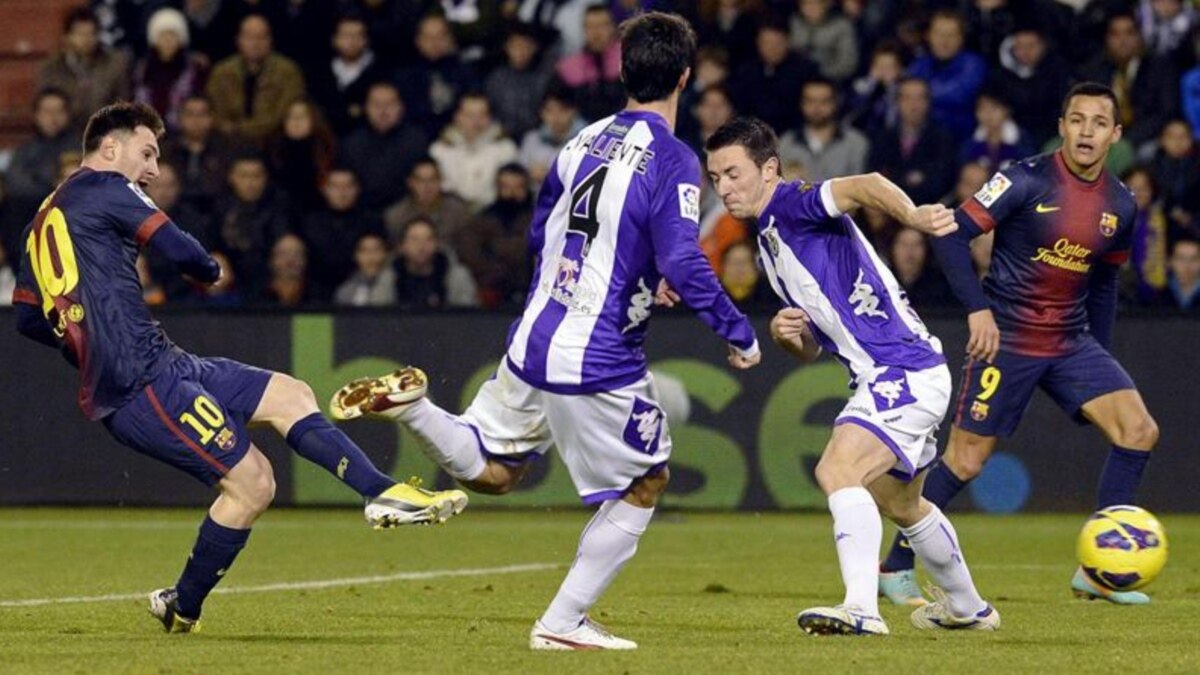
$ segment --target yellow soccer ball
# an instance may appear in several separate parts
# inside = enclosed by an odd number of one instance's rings
[[[1135,506],[1119,505],[1100,510],[1091,515],[1080,532],[1077,544],[1077,557],[1082,568],[1092,581],[1106,588],[1118,591],[1125,591],[1143,587],[1155,579],[1164,567],[1168,556],[1168,540],[1163,526],[1151,512]]]

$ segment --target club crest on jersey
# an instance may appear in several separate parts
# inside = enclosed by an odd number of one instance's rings
[[[870,386],[877,411],[882,412],[917,402],[909,390],[906,373],[902,368],[889,367],[877,376]]]
[[[848,298],[848,302],[854,306],[854,315],[859,316],[865,315],[872,317],[887,319],[887,314],[879,309],[880,299],[870,285],[864,281],[864,272],[861,268],[854,284],[854,289]]]
[[[772,258],[778,258],[780,250],[780,244],[774,216],[770,216],[768,227],[762,232],[762,236],[765,241]]]
[[[558,260],[554,278],[543,283],[543,287],[551,298],[571,309],[586,314],[590,314],[594,308],[595,292],[588,289],[580,282],[582,267],[579,261],[560,256]]]
[[[974,196],[977,201],[987,209],[1012,186],[1012,181],[1001,173],[996,173],[992,177]]]
[[[1099,226],[1101,233],[1107,238],[1111,238],[1116,232],[1119,222],[1118,217],[1114,214],[1106,212],[1103,212],[1100,219]]]
[[[970,411],[971,418],[975,421],[981,422],[987,419],[989,412],[989,405],[979,400],[973,402]]]
[[[72,304],[67,310],[65,314],[67,320],[77,324],[83,321],[85,315],[85,311],[83,306],[79,304]]]
[[[663,412],[655,405],[639,397],[635,397],[632,410],[624,430],[623,439],[630,447],[650,455],[655,454],[658,450],[663,420]]]
[[[226,427],[221,430],[217,435],[215,441],[218,447],[225,451],[231,451],[236,443],[236,437],[232,430]]]
[[[699,187],[691,184],[682,183],[677,186],[680,212],[681,217],[691,220],[698,224],[700,215],[700,191]]]

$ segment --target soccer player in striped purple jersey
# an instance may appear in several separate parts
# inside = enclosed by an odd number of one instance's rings
[[[622,25],[622,75],[629,102],[623,111],[593,123],[566,144],[553,163],[538,197],[528,243],[536,268],[523,316],[512,326],[503,363],[461,416],[450,415],[425,398],[427,378],[412,366],[387,376],[353,381],[335,395],[331,407],[336,418],[348,419],[370,413],[394,418],[417,434],[430,457],[468,488],[490,493],[507,493],[523,473],[522,461],[540,456],[555,444],[584,504],[599,506],[581,537],[577,556],[555,599],[530,632],[532,650],[633,649],[636,643],[612,635],[586,614],[633,554],[667,482],[671,437],[642,348],[657,289],[669,285],[728,346],[729,363],[740,370],[756,365],[760,356],[754,329],[724,292],[698,246],[700,166],[695,154],[672,134],[680,94],[688,79],[695,49],[695,34],[680,17],[651,11]]]
[[[977,593],[959,546],[953,526],[937,507],[920,496],[924,470],[936,456],[936,432],[949,404],[952,380],[938,339],[931,335],[911,307],[899,284],[846,212],[863,206],[880,209],[905,224],[938,237],[956,230],[952,212],[941,205],[917,206],[896,186],[878,174],[849,176],[816,183],[782,180],[776,135],[764,121],[742,117],[723,125],[706,141],[708,176],[732,216],[754,220],[765,274],[785,306],[772,322],[772,336],[786,351],[807,362],[826,349],[849,369],[853,394],[839,416],[815,472],[834,519],[835,544],[847,593],[840,606],[807,608],[796,617],[801,628],[811,634],[881,635],[890,632],[879,613],[877,555],[882,536],[881,510],[904,531],[942,589],[939,601],[915,610],[911,623],[922,629],[998,629],[999,613]]]
[[[967,308],[970,333],[962,381],[947,450],[926,481],[925,496],[943,507],[978,474],[1001,438],[1012,434],[1039,387],[1077,422],[1096,425],[1112,445],[1098,487],[1097,508],[1133,503],[1135,491],[1158,437],[1158,428],[1131,378],[1108,350],[1115,321],[1118,268],[1129,256],[1137,208],[1131,192],[1103,167],[1110,147],[1121,138],[1119,103],[1110,87],[1096,83],[1080,83],[1066,94],[1058,127],[1064,142],[1061,150],[1025,159],[995,174],[978,193],[957,208],[958,233],[935,242],[935,250],[957,296]],[[899,536],[882,565],[881,591],[896,603],[917,603],[922,600],[913,578],[914,557]],[[1091,580],[1086,569],[1078,568],[1070,583],[1077,596],[1123,604],[1147,604],[1150,597],[1138,591],[1112,591]],[[991,269],[981,285],[976,276],[969,255],[969,239],[994,230],[995,234]]]

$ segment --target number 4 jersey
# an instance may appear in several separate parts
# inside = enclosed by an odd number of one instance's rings
[[[538,196],[529,242],[535,270],[524,314],[510,331],[507,358],[514,373],[533,386],[556,393],[575,394],[612,390],[636,381],[646,373],[646,362],[642,347],[657,285],[664,277],[705,323],[736,348],[749,351],[757,348],[753,329],[724,292],[698,246],[700,171],[697,156],[674,136],[662,116],[645,111],[625,111],[590,125],[564,146],[550,170]]]
[[[146,307],[136,269],[138,250],[170,219],[134,184],[117,172],[99,172],[84,168],[75,173],[44,201],[22,238],[24,253],[14,301],[39,307],[61,345],[65,357],[81,371],[80,406],[91,420],[100,419],[127,402],[179,354]]]

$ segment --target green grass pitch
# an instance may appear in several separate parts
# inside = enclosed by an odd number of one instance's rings
[[[636,556],[593,613],[616,633],[640,642],[641,650],[629,653],[532,653],[526,648],[529,629],[557,588],[587,516],[583,511],[469,511],[443,526],[371,532],[352,510],[283,510],[267,513],[221,587],[251,591],[213,595],[207,603],[201,635],[169,635],[146,613],[144,598],[17,606],[13,601],[139,594],[173,582],[190,546],[202,511],[122,509],[0,509],[0,673],[96,673],[389,672],[422,673],[817,673],[830,672],[923,673],[1200,673],[1200,517],[1164,514],[1172,555],[1163,576],[1148,589],[1155,601],[1147,607],[1124,608],[1072,599],[1066,584],[1073,568],[1074,536],[1083,516],[957,516],[955,520],[978,586],[1004,616],[999,633],[920,633],[909,624],[906,608],[882,607],[893,634],[886,638],[809,637],[793,621],[798,609],[840,601],[841,590],[827,514],[664,514],[651,525]],[[518,571],[485,571],[517,565],[557,565]],[[326,587],[262,586],[328,581]]]

